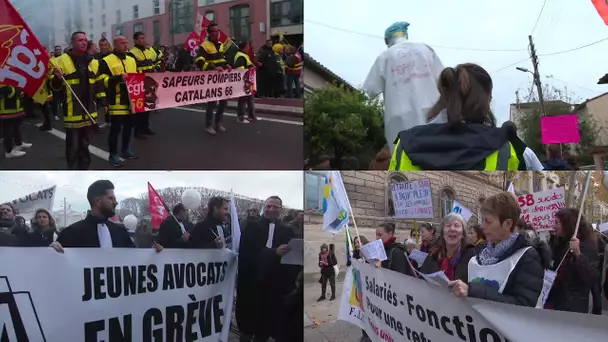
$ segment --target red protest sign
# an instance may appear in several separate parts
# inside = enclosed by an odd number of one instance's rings
[[[37,102],[45,103],[47,99],[45,94],[41,91],[47,79],[50,57],[27,24],[8,0],[0,0],[0,83],[15,87],[22,89],[29,96],[33,97]]]

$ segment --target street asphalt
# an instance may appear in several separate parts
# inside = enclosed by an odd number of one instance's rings
[[[238,123],[234,111],[230,110],[225,114],[224,125],[228,131],[212,136],[205,132],[205,115],[203,106],[165,109],[151,113],[151,129],[158,134],[145,140],[132,139],[131,147],[139,159],[126,161],[123,167],[116,168],[107,163],[109,126],[93,136],[90,148],[92,157],[91,170],[280,170],[302,170],[303,126],[301,118],[278,115],[260,115],[260,121],[247,124]],[[40,132],[37,127],[41,123],[40,112],[37,119],[25,119],[22,125],[22,134],[26,142],[33,143],[33,147],[27,151],[27,155],[17,159],[0,159],[0,169],[9,170],[62,170],[67,168],[65,160],[65,136],[62,121],[53,121],[54,129],[49,132]]]

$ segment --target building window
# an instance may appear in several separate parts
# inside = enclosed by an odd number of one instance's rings
[[[102,20],[102,27],[105,27],[106,25],[106,15],[104,14],[101,16]]]
[[[533,192],[537,192],[542,191],[542,179],[541,175],[535,172],[533,176]]]
[[[230,28],[231,36],[236,38],[237,40],[248,41],[250,38],[250,9],[249,5],[235,5],[230,8]]]
[[[215,0],[206,0],[205,4],[208,5],[210,5],[215,4]]]
[[[312,172],[305,172],[305,210],[322,211],[323,209],[323,189],[326,179],[326,175],[322,173]]]
[[[394,217],[395,215],[394,204],[393,197],[390,185],[393,184],[407,182],[407,178],[402,174],[397,172],[393,172],[387,176],[387,187],[386,191],[387,203],[386,208],[388,217]]]
[[[284,26],[297,25],[303,23],[303,0],[275,0],[273,1],[271,0],[270,14],[271,18],[270,23],[271,27]]]
[[[139,9],[138,5],[134,5],[133,8],[133,19],[138,19],[139,17]]]
[[[116,13],[116,23],[119,24],[121,23],[121,14],[120,10],[117,10]]]
[[[91,0],[88,1],[89,7],[90,12],[93,12],[93,1]]]
[[[94,29],[94,23],[92,18],[90,18],[89,21],[89,27],[92,32]]]
[[[116,36],[122,36],[124,32],[124,27],[122,26],[118,26],[116,29]]]
[[[206,11],[205,13],[205,17],[210,21],[215,22],[215,15],[214,11]]]
[[[192,0],[184,0],[186,1],[179,2],[171,1],[170,6],[171,30],[172,33],[191,33],[194,29],[194,21],[193,4]]]
[[[104,0],[102,0],[102,9],[105,9],[106,7],[106,1]]]
[[[160,0],[155,0],[153,1],[154,9],[154,13],[155,15],[160,14]]]
[[[140,22],[138,22],[133,25],[133,31],[134,33],[139,32],[144,32],[144,24]]]
[[[153,24],[154,44],[156,45],[160,44],[161,37],[160,24],[159,20],[155,20],[153,23]]]
[[[445,189],[442,189],[439,195],[441,215],[441,219],[452,211],[453,203],[453,202],[455,198],[455,194],[453,190],[448,188],[443,188]]]

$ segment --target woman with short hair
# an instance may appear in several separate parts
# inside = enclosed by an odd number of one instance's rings
[[[524,236],[514,231],[515,224],[519,218],[521,211],[519,204],[513,195],[508,192],[503,192],[487,198],[481,207],[482,219],[482,229],[487,239],[487,245],[476,256],[470,259],[468,266],[468,277],[467,281],[460,279],[452,281],[449,286],[455,295],[461,297],[470,297],[521,306],[536,307],[543,285],[544,271],[539,253],[530,244]]]

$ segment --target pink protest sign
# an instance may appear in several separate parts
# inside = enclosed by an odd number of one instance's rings
[[[578,123],[578,118],[576,114],[565,114],[567,115],[551,116],[545,116],[541,117],[540,126],[541,124],[541,132],[542,144],[576,143],[580,141],[580,133]]]

